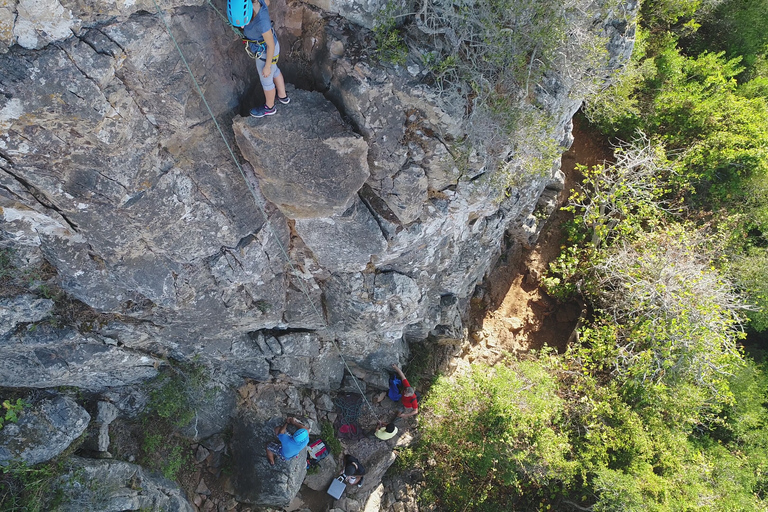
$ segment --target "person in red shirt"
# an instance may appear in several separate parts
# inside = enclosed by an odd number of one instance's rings
[[[414,389],[410,384],[400,368],[397,365],[393,364],[393,368],[398,375],[402,382],[404,389],[401,399],[404,409],[404,411],[398,412],[397,416],[401,418],[415,416],[418,412],[418,404],[416,394]]]

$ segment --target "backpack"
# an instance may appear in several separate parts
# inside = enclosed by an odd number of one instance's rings
[[[318,439],[308,445],[307,456],[307,468],[316,465],[321,460],[328,456],[329,452],[330,453],[322,439]]]
[[[400,401],[402,394],[403,390],[402,381],[394,374],[390,372],[389,381],[389,386],[388,395],[390,399],[396,402]]]

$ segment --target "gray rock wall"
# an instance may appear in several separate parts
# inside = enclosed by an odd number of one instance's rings
[[[344,373],[337,346],[358,376],[380,386],[384,369],[404,356],[408,343],[433,335],[444,339],[462,336],[461,316],[471,293],[497,257],[505,231],[529,237],[524,227],[551,176],[532,176],[523,156],[513,155],[519,186],[504,195],[488,178],[482,154],[458,158],[454,143],[466,135],[461,113],[446,105],[421,80],[426,71],[414,60],[405,67],[382,65],[364,51],[366,36],[359,27],[295,2],[271,7],[284,49],[280,62],[290,79],[319,86],[325,93],[291,90],[294,100],[271,117],[258,120],[238,117],[258,102],[256,69],[217,12],[203,2],[163,2],[163,19],[167,21],[218,123],[213,122],[152,2],[125,5],[50,0],[37,4],[21,2],[0,8],[0,126],[0,244],[51,262],[65,291],[113,319],[87,335],[60,332],[41,342],[7,330],[0,342],[3,375],[25,375],[9,383],[16,386],[76,385],[96,390],[129,383],[152,375],[159,355],[185,359],[196,356],[217,368],[220,380],[233,383],[244,377],[263,381],[282,376],[297,385],[331,390],[340,387]],[[537,94],[553,120],[539,135],[570,143],[570,119],[582,101],[567,82],[556,80]],[[313,3],[365,26],[372,26],[382,2]],[[626,57],[633,32],[609,13],[605,26],[616,62]],[[299,350],[287,351],[285,340],[309,333]],[[57,356],[43,360],[34,344],[42,343]],[[56,357],[66,362],[66,372],[50,370]],[[231,150],[244,166],[235,166]],[[35,367],[35,379],[24,369]]]
[[[126,510],[161,510],[171,512],[192,512],[196,509],[187,501],[183,491],[174,483],[158,475],[152,474],[137,465],[115,460],[101,460],[87,459],[73,456],[66,461],[69,473],[61,479],[57,490],[61,491],[61,503],[56,509],[65,512],[79,512],[83,510],[121,511]]]
[[[4,466],[13,461],[32,465],[51,460],[60,454],[85,431],[90,420],[89,414],[72,399],[68,397],[58,396],[54,398],[43,400],[29,409],[25,409],[20,413],[18,422],[8,422],[0,431],[0,466]]]

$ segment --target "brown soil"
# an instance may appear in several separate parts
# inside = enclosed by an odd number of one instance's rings
[[[573,217],[570,212],[558,210],[548,220],[536,244],[528,250],[513,248],[502,255],[500,262],[483,284],[483,298],[472,302],[470,334],[470,346],[466,348],[465,358],[472,362],[477,360],[493,365],[508,353],[519,354],[547,345],[561,351],[565,349],[582,313],[582,305],[575,301],[562,303],[551,297],[540,287],[540,278],[545,274],[550,262],[557,258],[565,241],[562,225]],[[576,122],[573,132],[575,139],[571,149],[562,156],[562,169],[566,176],[565,188],[558,198],[560,206],[565,205],[569,194],[581,177],[575,167],[577,163],[592,166],[611,158],[611,149],[602,142],[602,138],[587,131]]]

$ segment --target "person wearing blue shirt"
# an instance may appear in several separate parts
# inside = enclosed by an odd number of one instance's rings
[[[308,428],[293,417],[288,417],[282,426],[275,427],[275,433],[278,438],[279,443],[272,442],[267,445],[266,451],[266,455],[270,465],[274,465],[276,455],[282,460],[286,461],[298,456],[307,445],[309,441],[309,435]],[[290,424],[298,428],[292,435],[287,432],[287,426]]]
[[[229,21],[235,26],[242,28],[243,34],[247,41],[248,53],[254,57],[265,97],[265,102],[263,106],[251,109],[250,114],[254,117],[262,117],[276,114],[276,100],[283,104],[287,104],[291,101],[286,92],[284,77],[277,65],[280,51],[280,46],[272,28],[272,24],[268,11],[267,5],[261,0],[254,4],[251,0],[228,0],[228,13]]]

